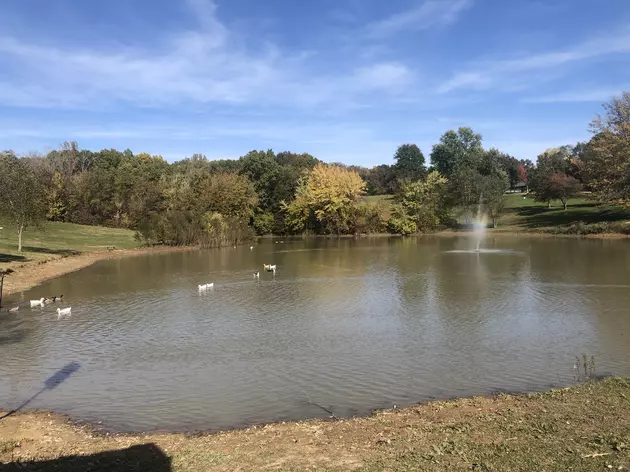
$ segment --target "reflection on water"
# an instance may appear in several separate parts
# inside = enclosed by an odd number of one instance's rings
[[[481,255],[455,253],[470,250],[470,240],[464,237],[436,237],[393,239],[285,241],[281,246],[266,241],[255,247],[150,255],[104,262],[50,282],[23,295],[23,301],[62,292],[73,317],[57,319],[54,306],[0,315],[0,407],[13,409],[39,389],[49,374],[71,360],[82,368],[56,389],[43,392],[28,407],[55,409],[85,421],[102,421],[105,426],[119,430],[192,429],[223,429],[261,422],[330,416],[326,408],[338,416],[364,414],[375,408],[405,405],[433,398],[486,393],[497,390],[534,390],[572,381],[574,357],[585,351],[596,358],[598,370],[630,375],[630,274],[629,241],[494,237],[485,238]],[[214,282],[214,290],[199,296],[198,285]],[[278,264],[276,275],[262,271],[262,264]],[[259,280],[251,275],[260,270]]]

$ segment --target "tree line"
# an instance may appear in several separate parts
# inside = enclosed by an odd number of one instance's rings
[[[12,220],[17,228],[20,250],[23,229],[44,220],[135,229],[138,238],[149,244],[160,244],[216,246],[239,243],[255,235],[276,234],[340,234],[390,232],[400,234],[430,231],[455,224],[453,215],[455,207],[470,224],[479,207],[495,227],[503,210],[505,191],[519,187],[533,191],[538,201],[549,202],[558,199],[566,206],[569,198],[585,188],[602,202],[626,203],[630,196],[630,93],[624,93],[604,105],[604,114],[590,123],[593,136],[589,142],[547,150],[537,157],[537,162],[517,159],[495,148],[484,149],[481,135],[466,127],[447,131],[431,150],[429,167],[422,152],[415,144],[403,144],[395,152],[393,165],[380,165],[370,169],[338,163],[327,164],[307,153],[252,151],[236,160],[210,160],[200,153],[170,164],[160,156],[107,149],[95,152],[79,148],[76,142],[68,142],[46,155],[18,156],[11,151],[0,152],[0,215]],[[393,205],[367,202],[364,195],[392,195]]]

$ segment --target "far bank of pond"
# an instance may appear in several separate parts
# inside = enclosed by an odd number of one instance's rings
[[[335,421],[316,420],[275,424],[213,434],[172,434],[102,435],[87,427],[74,426],[61,416],[45,413],[18,413],[0,420],[0,469],[4,471],[57,470],[80,472],[87,470],[182,472],[241,470],[299,471],[306,470],[377,472],[382,471],[583,471],[628,470],[630,466],[630,379],[610,378],[600,382],[591,382],[531,395],[501,395],[494,397],[477,397],[430,403],[398,410],[381,411],[367,417]]]

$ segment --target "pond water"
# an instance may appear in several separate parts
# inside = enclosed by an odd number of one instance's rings
[[[369,413],[372,409],[407,405],[428,400],[508,390],[538,390],[573,382],[575,356],[585,353],[595,356],[597,374],[630,375],[630,241],[487,236],[481,254],[468,251],[476,244],[468,237],[383,238],[356,240],[286,240],[282,245],[268,239],[251,248],[164,253],[100,262],[84,270],[58,278],[17,297],[8,297],[5,306],[22,299],[19,314],[0,314],[0,408],[15,408],[33,396],[28,408],[51,409],[119,431],[181,430],[219,430],[257,423],[330,416],[317,403],[340,417]],[[63,303],[30,310],[27,300],[64,293]],[[53,389],[48,379],[63,366],[73,363],[74,371]],[[72,316],[57,318],[56,306],[72,306]],[[262,271],[264,262],[278,265],[276,275]],[[199,294],[197,285],[212,282],[215,289]]]

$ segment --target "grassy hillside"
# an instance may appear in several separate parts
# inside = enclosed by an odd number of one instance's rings
[[[533,196],[525,196],[521,194],[510,194],[505,196],[506,207],[499,221],[499,227],[490,231],[503,232],[539,232],[565,234],[621,233],[630,235],[630,208],[621,206],[602,205],[588,198],[587,193],[578,198],[569,199],[568,208],[565,212],[560,201],[552,201],[551,209],[544,203],[535,201]],[[393,202],[393,197],[389,195],[365,196],[364,201],[371,204],[381,203],[387,206],[391,206]],[[454,209],[454,217],[459,225],[464,225],[464,216],[461,209]]]
[[[576,234],[603,233],[630,233],[630,208],[621,206],[602,205],[585,197],[576,198],[569,200],[566,212],[560,201],[553,201],[550,209],[545,203],[537,202],[530,196],[525,197],[521,194],[506,195],[506,208],[499,222],[499,226],[496,231],[541,232]]]
[[[101,251],[106,250],[108,246],[114,246],[118,249],[126,249],[138,247],[139,243],[134,240],[134,232],[129,230],[61,223],[47,222],[40,228],[26,228],[23,238],[23,253],[17,253],[17,229],[4,221],[0,220],[0,268],[7,267],[24,262],[45,260],[79,253]]]

